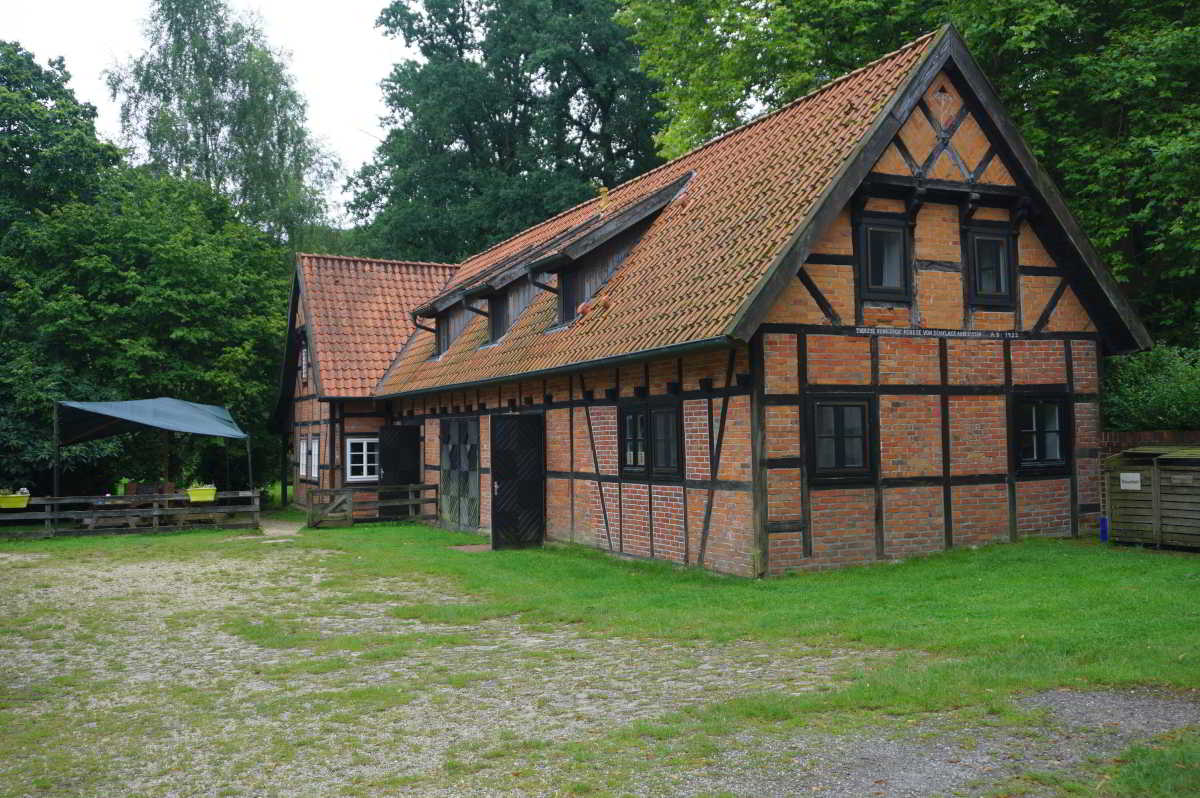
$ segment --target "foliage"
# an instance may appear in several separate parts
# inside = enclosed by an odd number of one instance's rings
[[[1200,406],[1196,403],[1200,394],[1200,350],[1180,347],[1158,346],[1152,350],[1132,355],[1109,358],[1101,398],[1105,427],[1114,430],[1200,429]]]
[[[354,213],[370,223],[372,255],[454,261],[595,194],[594,182],[612,186],[657,164],[651,137],[655,128],[654,84],[637,71],[637,54],[624,29],[614,22],[615,0],[428,0],[418,3],[395,1],[382,11],[378,25],[419,52],[419,57],[398,64],[383,85],[393,127],[373,160],[352,179]]]
[[[15,222],[29,218],[34,211],[48,209],[61,202],[87,198],[95,188],[95,177],[104,168],[116,163],[120,154],[114,146],[96,139],[94,123],[97,111],[89,104],[79,102],[67,85],[70,77],[61,58],[50,61],[46,67],[39,66],[31,53],[15,42],[0,41],[0,240]]]
[[[936,0],[927,3],[856,0],[832,4],[801,0],[746,3],[739,0],[623,0],[622,18],[643,50],[642,67],[663,84],[659,93],[668,125],[658,140],[662,152],[671,157],[767,108],[774,108],[950,20],[956,23],[1040,161],[1048,168],[1156,336],[1174,344],[1192,341],[1200,326],[1200,120],[1200,5],[1182,1],[1033,0],[1019,3],[976,0]]]
[[[223,0],[155,0],[146,29],[149,45],[147,52],[107,75],[112,96],[121,99],[122,127],[144,160],[154,168],[181,177],[199,179],[232,199],[243,219],[298,248],[303,246],[303,227],[325,218],[324,192],[332,180],[336,167],[332,157],[321,149],[306,128],[306,106],[287,70],[285,55],[270,48],[261,30],[251,21],[237,19]]]
[[[31,479],[45,469],[50,460],[49,424],[53,399],[137,399],[162,395],[226,405],[259,443],[257,462],[275,463],[277,452],[265,430],[275,394],[274,373],[263,365],[277,362],[284,331],[288,282],[280,250],[262,233],[242,223],[228,201],[201,183],[126,168],[102,174],[94,201],[67,203],[9,234],[0,263],[0,283],[10,287],[0,298],[0,354],[8,359],[0,375],[1,480]],[[99,479],[115,475],[100,467],[99,458],[111,456],[117,443],[66,448],[67,467]],[[124,462],[104,460],[106,468],[130,467],[161,476],[161,461],[153,446],[130,446]]]

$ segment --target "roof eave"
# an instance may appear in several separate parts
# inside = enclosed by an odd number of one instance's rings
[[[685,342],[668,346],[587,361],[576,362],[534,371],[526,372],[413,390],[377,393],[372,397],[377,400],[395,399],[514,381],[518,379],[532,379],[570,372],[611,366],[652,357],[665,357],[676,356],[698,350],[734,346],[742,343],[722,334],[711,338]]]

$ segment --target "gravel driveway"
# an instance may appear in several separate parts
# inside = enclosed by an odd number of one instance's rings
[[[647,760],[641,740],[653,739],[658,718],[748,695],[835,689],[848,673],[891,657],[891,653],[745,642],[681,644],[586,635],[567,627],[528,626],[511,617],[466,624],[429,624],[407,619],[396,609],[415,603],[467,604],[471,598],[436,580],[387,578],[349,585],[330,578],[330,563],[348,555],[282,541],[237,539],[185,556],[124,562],[85,556],[69,558],[0,554],[0,795],[258,796],[576,794],[893,795],[977,794],[1028,769],[1071,771],[1136,739],[1200,722],[1196,703],[1152,693],[1049,693],[1024,699],[1028,707],[1046,710],[1033,731],[990,727],[966,730],[953,716],[924,718],[916,725],[841,732],[744,730],[724,738],[718,750],[696,750],[676,761]]]

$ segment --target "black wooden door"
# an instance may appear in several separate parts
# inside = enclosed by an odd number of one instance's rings
[[[379,432],[380,501],[418,499],[422,495],[417,491],[398,491],[388,486],[420,484],[423,480],[423,457],[421,441],[421,428],[414,425],[402,426],[385,426]],[[380,518],[391,519],[422,515],[422,507],[415,505],[394,507],[382,506],[379,514]]]
[[[479,424],[477,418],[467,419],[449,419],[440,421],[440,457],[439,516],[444,523],[457,528],[476,528],[479,524]]]
[[[542,415],[497,415],[492,417],[491,429],[492,527],[492,549],[537,546],[543,544],[545,527],[544,419]]]

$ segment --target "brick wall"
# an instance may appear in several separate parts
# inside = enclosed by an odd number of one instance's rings
[[[1089,395],[1099,391],[1095,341],[1021,337],[1016,326],[1029,330],[1035,325],[1063,278],[1023,274],[1018,281],[1020,312],[964,307],[958,207],[929,202],[920,209],[914,234],[915,286],[913,303],[858,303],[864,327],[919,327],[1004,332],[1006,338],[929,337],[876,335],[877,362],[873,369],[871,335],[849,328],[855,315],[854,267],[804,265],[825,298],[837,296],[844,329],[827,335],[815,329],[809,301],[792,285],[768,317],[777,327],[763,334],[763,387],[770,400],[763,409],[768,573],[874,561],[880,537],[884,559],[942,550],[949,538],[954,546],[971,546],[1009,540],[1011,524],[1021,536],[1070,532],[1072,510],[1083,528],[1093,519],[1099,484],[1096,403],[1085,396],[1074,402],[1075,436],[1072,467],[1077,480],[1077,506],[1072,509],[1069,477],[1040,478],[1021,472],[1008,475],[1011,436],[1005,390],[1009,373],[1014,386],[1068,385],[1067,350],[1070,346],[1072,384],[1067,390]],[[849,392],[871,386],[878,413],[881,519],[877,529],[874,486],[813,484],[806,492],[804,469],[807,399],[813,386],[846,386]],[[1069,289],[1050,318],[1054,331],[1087,332],[1093,326]],[[842,214],[813,248],[813,253],[852,254],[849,215]],[[1018,242],[1020,265],[1055,267],[1033,230],[1024,224]],[[1007,210],[984,207],[976,218],[1004,222]],[[945,387],[919,393],[904,388],[944,383]],[[785,324],[808,325],[802,330],[782,332]],[[1016,511],[1010,520],[1010,478]],[[795,402],[783,401],[796,384]],[[805,557],[806,526],[812,556]],[[1012,354],[1009,369],[1005,365],[1006,348]],[[796,379],[790,374],[797,350]]]
[[[862,563],[875,559],[875,537],[874,526],[875,498],[873,489],[817,490],[811,494],[811,509],[813,564],[822,567]]]
[[[941,475],[942,469],[941,424],[940,398],[936,396],[906,396],[886,395],[879,397],[880,436],[880,467],[883,478],[897,478]]]
[[[944,549],[943,496],[941,486],[922,486],[891,488],[885,489],[883,502],[885,551],[889,557],[903,557],[933,552]]]

